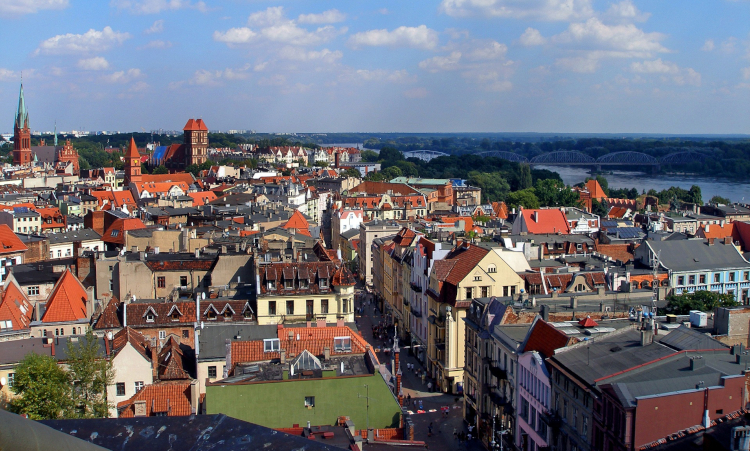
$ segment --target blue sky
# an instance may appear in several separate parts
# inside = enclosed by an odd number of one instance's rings
[[[596,133],[750,133],[750,0],[617,1],[579,0],[292,1],[222,0],[1,0],[0,5],[0,41],[4,46],[0,63],[0,108],[7,119],[0,131],[11,131],[22,72],[32,128],[37,130],[70,129],[135,131],[159,128],[180,129],[189,117],[202,117],[211,129],[252,129],[262,132],[567,132]]]

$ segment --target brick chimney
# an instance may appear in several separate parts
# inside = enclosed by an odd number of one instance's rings
[[[152,374],[153,380],[154,382],[158,380],[158,364],[159,366],[158,357],[158,346],[152,346],[151,349],[152,370]]]

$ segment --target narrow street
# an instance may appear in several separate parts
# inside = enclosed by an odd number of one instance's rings
[[[483,450],[487,449],[478,440],[460,441],[453,433],[468,433],[467,426],[463,419],[463,399],[459,396],[451,395],[428,391],[427,382],[416,375],[416,371],[422,372],[426,369],[404,348],[400,355],[400,363],[402,374],[403,394],[405,398],[404,403],[411,415],[415,428],[414,439],[424,441],[431,450]],[[355,315],[355,319],[363,337],[376,349],[381,350],[376,354],[381,363],[386,363],[390,369],[392,355],[383,351],[384,347],[392,348],[392,342],[387,338],[383,341],[372,336],[372,328],[383,320],[382,312],[377,311],[373,303],[368,303],[368,294],[360,294],[357,298],[357,308],[363,307],[362,312]],[[415,365],[413,370],[407,370],[407,364]],[[432,427],[432,436],[428,436],[430,423]],[[390,338],[394,334],[391,329]],[[357,293],[364,293],[359,289]],[[406,402],[409,397],[411,402]]]

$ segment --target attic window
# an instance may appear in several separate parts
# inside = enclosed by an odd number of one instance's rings
[[[149,312],[146,315],[146,321],[149,322],[154,322],[154,317],[153,313]]]
[[[278,338],[274,339],[264,339],[264,352],[279,352],[280,350],[280,342]]]
[[[328,287],[328,279],[324,278],[320,278],[319,281],[319,287],[322,289],[327,289]]]
[[[351,338],[348,336],[344,337],[334,337],[334,352],[351,352]]]
[[[487,272],[490,273],[496,273],[497,271],[497,269],[495,265],[490,265],[488,268]]]
[[[275,290],[276,288],[276,282],[273,280],[268,280],[267,283],[267,289],[270,290]]]
[[[299,288],[302,289],[308,289],[309,287],[309,280],[307,279],[299,279]]]
[[[293,279],[284,279],[284,289],[286,290],[290,290],[294,289],[294,286]]]
[[[113,237],[117,237],[119,234],[119,230],[112,230],[111,232],[111,236]]]

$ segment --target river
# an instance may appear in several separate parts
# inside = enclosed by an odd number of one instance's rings
[[[750,183],[735,182],[724,179],[717,179],[700,176],[678,175],[653,175],[639,172],[621,171],[615,170],[602,175],[607,179],[610,188],[636,188],[640,193],[652,189],[659,191],[675,186],[688,190],[693,185],[698,185],[701,189],[702,198],[705,203],[715,195],[727,198],[735,202],[750,202]],[[572,185],[583,182],[586,178],[591,176],[587,168],[579,167],[555,166],[541,166],[535,166],[535,169],[545,169],[556,172],[560,175],[565,184]]]

